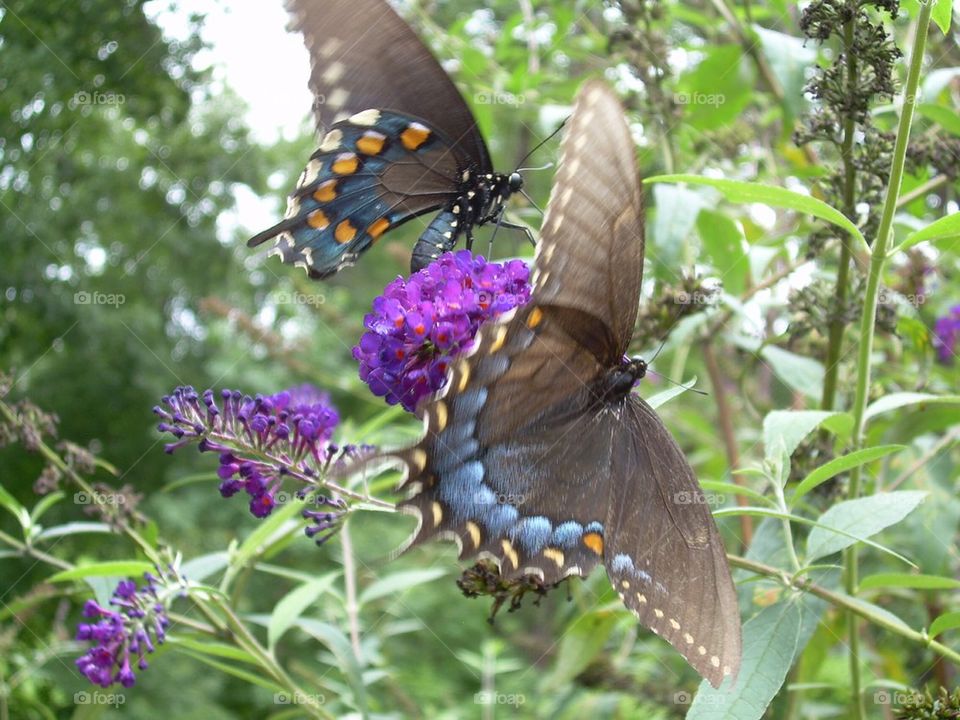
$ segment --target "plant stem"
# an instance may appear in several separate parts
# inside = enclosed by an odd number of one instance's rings
[[[875,612],[867,605],[858,604],[850,595],[835,592],[809,581],[803,580],[798,576],[792,576],[781,569],[738,556],[728,554],[727,558],[730,564],[773,579],[785,587],[809,593],[826,601],[834,606],[848,611],[851,616],[863,618],[886,630],[921,646],[928,647],[937,654],[960,666],[960,652],[932,639],[924,632],[917,631],[891,620],[886,616]]]
[[[827,356],[825,362],[825,375],[820,409],[834,410],[839,364],[845,326],[843,311],[846,305],[850,259],[850,239],[847,233],[842,233],[840,254],[834,296],[833,316],[829,324]],[[856,120],[851,111],[844,120],[841,156],[844,171],[843,186],[843,212],[852,222],[855,218],[856,168],[854,161],[854,142],[857,125]],[[848,0],[849,19],[844,26],[844,55],[846,62],[846,91],[848,97],[854,97],[858,90],[859,69],[854,46],[858,4],[853,0]]]
[[[346,520],[340,531],[340,535],[346,600],[345,609],[347,616],[352,649],[357,662],[361,662],[361,651],[359,625],[356,574],[356,566],[351,538],[349,532],[350,520]]]
[[[73,565],[56,557],[39,550],[32,546],[20,541],[4,532],[0,530],[0,541],[18,550],[23,554],[31,557],[64,570],[73,569]]]
[[[743,481],[737,472],[741,467],[738,447],[732,418],[733,416],[726,390],[725,381],[715,355],[712,342],[708,339],[702,343],[702,353],[713,391],[722,439],[725,447],[731,481],[742,486]],[[746,515],[740,515],[740,546],[743,551],[750,546],[752,539],[752,518]],[[737,494],[736,499],[739,506],[749,505],[747,497]]]
[[[852,437],[855,451],[864,445],[865,413],[869,397],[871,373],[870,361],[873,347],[877,302],[880,279],[887,257],[887,250],[903,176],[906,155],[927,35],[932,11],[932,2],[921,3],[911,54],[902,108],[899,120],[891,167],[878,233],[872,247],[861,322],[856,387],[853,408],[854,425]],[[865,720],[859,661],[859,625],[856,612],[851,610],[848,615],[851,687],[854,703],[854,718]],[[855,596],[858,586],[858,556],[856,544],[844,550],[844,574],[845,588],[848,595]],[[854,499],[860,497],[862,469],[859,465],[851,471],[847,498]]]
[[[896,208],[900,208],[937,189],[949,182],[949,177],[943,174],[940,174],[899,197]]]

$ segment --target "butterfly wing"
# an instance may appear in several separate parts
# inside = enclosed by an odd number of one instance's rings
[[[578,310],[594,318],[593,325],[575,320],[567,324],[576,341],[595,352],[605,367],[618,362],[628,348],[637,314],[644,259],[643,204],[633,142],[619,100],[601,82],[588,82],[580,93],[567,126],[562,153],[536,253],[533,281],[539,305]]]
[[[672,644],[702,676],[715,686],[740,668],[741,638],[738,604],[719,533],[693,471],[673,437],[649,405],[633,394],[624,407],[622,421],[615,434],[611,471],[614,498],[605,520],[605,565],[611,582],[626,605],[637,615],[643,624]]]
[[[449,140],[424,121],[395,112],[370,109],[334,124],[312,156],[289,200],[285,217],[281,222],[251,238],[247,246],[256,246],[276,236],[276,251],[284,262],[303,267],[314,278],[326,278],[352,262],[384,233],[422,214],[452,203],[457,198],[457,183],[466,159],[458,157]]]
[[[372,108],[387,109],[413,117],[422,117],[451,141],[457,153],[468,156],[482,172],[489,172],[488,152],[471,111],[445,71],[409,26],[385,0],[288,0],[287,7],[291,17],[291,28],[302,33],[311,61],[310,87],[315,97],[314,106],[318,128],[329,127],[334,122]]]
[[[459,542],[461,558],[478,554],[496,559],[505,578],[535,573],[548,585],[572,574],[587,575],[601,559],[597,544],[606,514],[605,467],[609,467],[610,429],[584,417],[583,394],[563,406],[557,406],[500,443],[483,440],[487,423],[485,403],[491,388],[498,383],[511,359],[524,359],[523,347],[538,341],[515,325],[503,347],[497,331],[483,338],[475,355],[452,371],[447,394],[431,403],[424,411],[427,432],[422,442],[400,454],[408,470],[402,488],[409,492],[400,509],[413,513],[421,520],[408,545],[439,537]]]

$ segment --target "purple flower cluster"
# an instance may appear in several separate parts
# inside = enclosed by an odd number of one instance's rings
[[[952,364],[957,352],[957,346],[960,339],[960,305],[955,305],[950,310],[948,314],[936,320],[934,328],[934,346],[937,350],[939,361],[947,365]]]
[[[158,601],[156,579],[146,572],[146,585],[139,590],[135,581],[125,580],[120,582],[109,603],[118,609],[103,607],[93,600],[85,602],[83,613],[86,618],[97,619],[94,623],[78,624],[77,639],[83,641],[94,641],[95,645],[76,661],[78,668],[93,683],[106,688],[117,682],[126,687],[134,686],[136,679],[131,662],[135,657],[138,670],[144,670],[149,666],[144,655],[155,652],[155,643],[163,643],[169,622],[163,604]]]
[[[166,446],[166,452],[172,452],[186,444],[197,441],[200,452],[219,452],[220,493],[227,498],[242,490],[250,497],[250,513],[259,518],[268,516],[276,505],[278,492],[287,476],[294,476],[306,482],[311,481],[352,448],[341,449],[329,442],[340,418],[327,395],[310,386],[301,386],[272,395],[251,397],[236,391],[221,391],[222,412],[211,389],[199,395],[192,387],[180,387],[162,399],[167,408],[155,407],[154,411],[162,420],[157,429],[173,434],[177,441]]]
[[[373,303],[373,312],[365,316],[366,331],[352,353],[360,364],[360,376],[375,395],[384,397],[390,405],[400,403],[407,411],[413,411],[421,398],[434,392],[444,385],[450,359],[471,348],[480,325],[487,320],[527,302],[530,296],[529,269],[523,261],[515,260],[503,264],[489,263],[482,257],[465,250],[445,254],[425,268],[405,279],[397,277]]]

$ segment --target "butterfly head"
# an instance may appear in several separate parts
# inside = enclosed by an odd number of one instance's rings
[[[624,357],[621,363],[609,369],[606,374],[603,381],[602,394],[603,399],[610,402],[616,402],[625,398],[640,379],[644,377],[647,371],[647,362],[640,358],[632,358]]]
[[[523,180],[522,176],[518,171],[514,171],[509,175],[507,180],[509,192],[512,194],[520,191],[523,186]]]

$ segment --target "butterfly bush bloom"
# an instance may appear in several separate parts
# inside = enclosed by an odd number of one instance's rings
[[[157,428],[174,436],[175,441],[164,448],[169,454],[188,444],[196,443],[200,452],[216,452],[219,457],[219,489],[222,497],[230,497],[242,491],[249,497],[250,513],[259,518],[268,517],[282,498],[283,482],[291,477],[305,484],[297,493],[298,499],[326,507],[323,515],[330,516],[322,529],[332,529],[342,517],[347,505],[338,498],[326,497],[318,491],[320,478],[334,464],[352,460],[369,451],[367,446],[338,446],[330,441],[340,417],[328,395],[307,384],[268,396],[260,395],[253,397],[234,390],[221,390],[219,405],[212,389],[199,394],[191,387],[178,387],[153,411],[162,419]],[[312,514],[303,514],[310,523],[306,530],[307,537],[315,537],[318,521]]]
[[[530,296],[529,267],[518,259],[501,264],[491,262],[466,250],[448,253],[406,279],[399,277],[386,286],[383,294],[374,300],[372,313],[366,315],[364,322],[366,330],[352,354],[360,362],[360,376],[375,395],[384,397],[390,405],[400,403],[407,411],[413,411],[421,398],[434,392],[444,385],[450,359],[470,349],[480,324],[527,302]]]
[[[943,364],[951,365],[957,352],[957,346],[960,339],[960,305],[954,305],[946,315],[937,319],[934,328],[934,346],[937,350],[939,361]]]
[[[110,607],[104,607],[91,599],[84,604],[83,616],[96,622],[78,624],[76,640],[95,642],[93,646],[76,661],[77,667],[93,683],[106,688],[117,682],[126,687],[134,686],[136,679],[133,664],[141,671],[149,667],[145,655],[154,652],[156,644],[163,644],[169,622],[164,605],[159,601],[157,593],[157,578],[145,572],[146,584],[140,589],[133,580],[121,580],[109,603]]]

